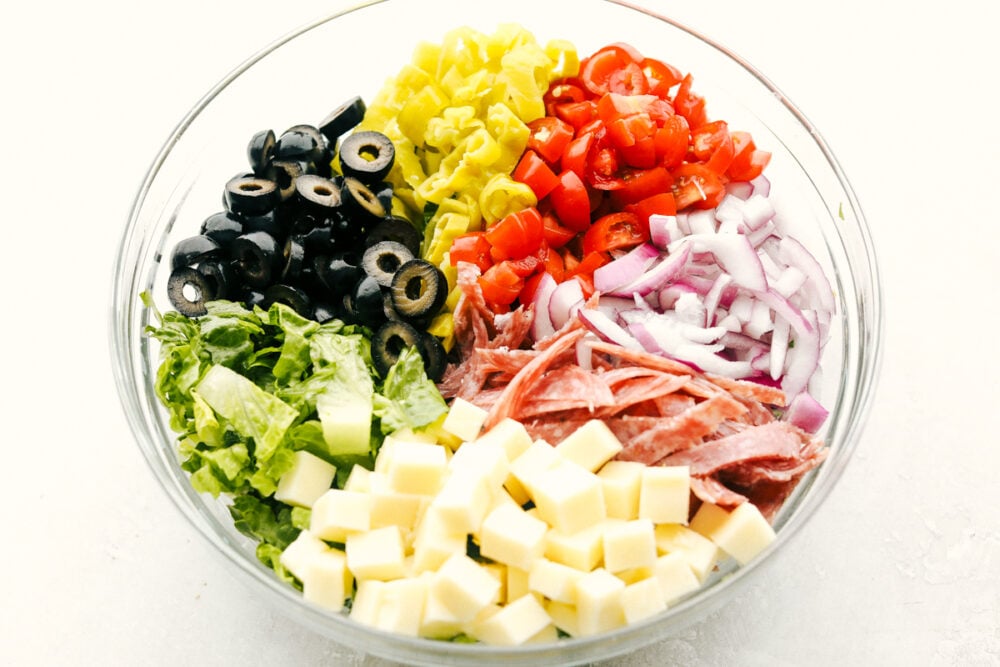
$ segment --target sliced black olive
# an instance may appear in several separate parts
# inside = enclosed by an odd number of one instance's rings
[[[382,241],[366,249],[362,257],[362,267],[365,273],[374,278],[382,287],[390,287],[393,281],[393,277],[400,267],[414,259],[414,254],[403,244],[393,241]]]
[[[420,341],[419,350],[424,361],[425,371],[429,379],[435,382],[439,382],[443,375],[447,365],[447,353],[441,341],[435,336],[422,330],[420,337]]]
[[[365,276],[358,282],[350,296],[350,307],[359,322],[374,329],[384,321],[383,297],[381,286],[370,276]]]
[[[342,196],[345,205],[350,212],[356,215],[373,219],[380,219],[386,216],[387,211],[385,207],[372,190],[356,177],[346,177],[343,179]]]
[[[325,153],[327,144],[326,139],[316,127],[304,124],[300,124],[287,129],[278,137],[274,149],[274,154],[276,159],[301,161],[315,164],[322,159]]]
[[[183,267],[192,266],[208,258],[221,255],[223,251],[219,243],[211,237],[204,235],[196,235],[180,240],[174,248],[171,255],[171,270]]]
[[[418,318],[436,314],[444,303],[447,296],[447,281],[442,271],[435,265],[423,259],[417,258],[405,263],[396,271],[391,282],[390,289],[395,310],[405,318]]]
[[[203,275],[212,286],[211,293],[214,299],[227,299],[232,295],[236,282],[234,271],[230,262],[220,257],[214,257],[205,261],[200,262],[196,268],[199,273]]]
[[[319,124],[318,128],[331,144],[335,144],[340,136],[357,126],[363,120],[366,109],[366,105],[360,96],[356,96],[347,100],[330,112],[324,120]]]
[[[315,225],[308,229],[298,233],[298,235],[302,242],[307,252],[311,254],[324,254],[332,252],[336,250],[336,244],[333,238],[333,230],[332,225],[328,224]]]
[[[357,246],[365,236],[375,220],[367,216],[354,215],[343,209],[331,222],[333,233],[333,240],[339,248],[352,248]]]
[[[274,155],[276,140],[276,136],[272,129],[267,129],[256,133],[251,139],[247,148],[248,160],[254,174],[258,176],[263,176],[266,174]]]
[[[264,292],[264,299],[261,306],[267,310],[273,303],[282,303],[290,307],[296,312],[304,317],[308,318],[312,318],[312,302],[306,293],[302,290],[296,287],[287,284],[277,283],[268,287]]]
[[[323,282],[333,294],[345,294],[351,290],[363,276],[363,272],[356,258],[344,253],[339,253],[330,257],[320,268],[320,276]]]
[[[238,215],[257,215],[273,209],[280,202],[280,195],[277,184],[272,180],[254,177],[237,177],[227,182],[225,190],[225,198],[227,210]]]
[[[370,188],[375,195],[377,199],[381,202],[387,213],[391,211],[394,188],[390,182],[383,182],[372,185]]]
[[[244,292],[241,299],[242,302],[247,308],[252,309],[256,306],[261,306],[262,308],[265,301],[264,293],[259,290],[251,289]]]
[[[308,163],[294,160],[275,159],[272,163],[269,172],[269,176],[278,186],[280,197],[282,201],[287,200],[295,194],[295,180],[300,176],[310,172],[310,167]]]
[[[167,289],[168,297],[171,303],[178,312],[188,317],[198,317],[207,313],[206,303],[214,299],[215,295],[213,291],[214,284],[202,274],[192,267],[183,266],[172,271],[168,278]]]
[[[367,185],[372,186],[381,182],[387,176],[393,165],[395,156],[395,150],[391,140],[385,135],[376,131],[361,131],[350,135],[343,140],[339,149],[339,154],[341,169],[345,177],[355,177]]]
[[[407,247],[414,256],[419,256],[422,235],[407,219],[396,216],[390,216],[383,219],[370,229],[365,240],[365,248],[370,247],[382,241],[394,241],[402,244]]]
[[[384,377],[392,366],[397,362],[404,349],[416,346],[420,350],[421,333],[412,326],[404,322],[390,321],[378,328],[371,341],[371,354],[373,363],[380,375]]]
[[[200,233],[213,239],[221,245],[227,245],[238,236],[244,232],[243,222],[239,219],[226,211],[221,211],[211,215],[203,221],[200,229]]]
[[[257,231],[263,231],[268,233],[277,238],[283,235],[283,224],[276,209],[273,209],[260,214],[241,216],[244,234]]]
[[[238,276],[249,288],[263,288],[271,284],[274,275],[278,269],[281,255],[281,249],[275,237],[265,231],[255,231],[236,238],[231,247],[234,263],[234,267]]]
[[[338,309],[334,306],[328,303],[314,300],[313,305],[313,318],[321,324],[338,318],[339,314]]]
[[[281,272],[281,280],[285,282],[294,281],[298,280],[302,272],[306,259],[306,252],[303,240],[295,236],[290,236],[285,241],[282,251],[283,266]]]
[[[342,202],[340,186],[334,180],[322,177],[316,174],[304,174],[295,179],[296,196],[304,208],[313,212],[321,218],[333,217],[339,210]]]

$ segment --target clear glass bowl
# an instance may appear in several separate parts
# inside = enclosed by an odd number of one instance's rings
[[[816,129],[766,77],[723,47],[666,17],[613,0],[507,0],[486,5],[465,0],[387,1],[365,4],[318,20],[264,48],[206,94],[182,120],[156,156],[140,188],[122,236],[114,271],[110,321],[112,361],[121,402],[138,443],[157,480],[193,527],[274,606],[327,638],[360,651],[402,662],[432,665],[554,665],[590,662],[623,654],[675,634],[728,601],[744,582],[755,576],[810,518],[838,481],[859,439],[871,399],[879,367],[882,326],[881,290],[874,251],[862,211],[836,160]],[[571,40],[582,55],[613,41],[629,41],[641,51],[695,74],[695,90],[707,97],[710,118],[726,119],[732,127],[751,131],[758,145],[774,153],[768,172],[781,216],[792,225],[784,229],[805,243],[825,267],[834,287],[838,309],[823,359],[824,389],[820,397],[831,413],[822,433],[831,447],[828,461],[803,480],[776,520],[777,539],[761,556],[743,568],[722,569],[701,591],[650,620],[606,634],[545,645],[503,648],[415,639],[377,631],[303,602],[299,593],[281,582],[254,557],[254,544],[235,530],[223,502],[196,494],[178,463],[174,434],[152,390],[159,358],[157,344],[143,334],[152,316],[139,294],[150,291],[160,311],[169,309],[165,286],[169,269],[161,262],[176,241],[195,232],[203,218],[219,209],[223,183],[243,167],[246,143],[257,130],[319,121],[338,103],[358,93],[367,99],[410,58],[417,40],[437,41],[446,31],[465,24],[490,33],[502,22],[517,22],[532,31],[541,43],[557,37]],[[331,63],[322,82],[315,75],[317,62]],[[564,18],[569,12],[585,19],[569,24]]]

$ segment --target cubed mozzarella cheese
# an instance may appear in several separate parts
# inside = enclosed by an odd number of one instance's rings
[[[497,442],[485,440],[469,442],[464,444],[457,449],[449,462],[450,475],[472,475],[484,478],[491,488],[499,490],[509,473],[509,462],[503,446]]]
[[[488,414],[486,410],[471,403],[457,396],[452,402],[442,425],[443,429],[464,441],[471,441],[478,437]]]
[[[321,496],[314,504],[310,514],[310,531],[323,540],[344,543],[348,535],[368,531],[371,526],[370,520],[371,498],[368,493],[330,489]]]
[[[333,611],[338,611],[343,608],[345,599],[351,592],[350,582],[352,578],[346,564],[346,556],[344,552],[334,549],[329,549],[314,556],[306,567],[302,581],[303,587],[303,598],[313,603]]]
[[[506,569],[505,598],[508,602],[517,599],[530,592],[530,572],[516,567],[508,566]]]
[[[510,463],[510,476],[516,484],[512,484],[508,479],[507,488],[515,499],[523,504],[534,495],[534,481],[539,475],[564,461],[551,445],[542,440],[534,441]],[[521,488],[525,492],[524,501],[519,497]]]
[[[406,573],[404,545],[399,527],[393,525],[347,536],[345,547],[348,567],[357,580],[375,579],[385,581],[403,577]]]
[[[348,476],[343,485],[343,490],[364,493],[370,492],[370,478],[372,471],[360,465],[356,464],[352,467]]]
[[[609,428],[603,420],[593,418],[582,425],[558,444],[556,448],[560,455],[589,471],[595,472],[614,457],[623,447],[620,441]]]
[[[285,548],[279,559],[281,565],[296,578],[302,581],[311,563],[316,556],[330,550],[330,546],[309,530],[302,530],[294,541]]]
[[[322,459],[304,450],[294,451],[292,468],[280,478],[274,496],[276,500],[299,507],[311,508],[314,502],[324,493],[331,488],[336,472],[336,467]]]
[[[619,523],[608,527],[603,536],[604,567],[611,572],[621,572],[629,569],[651,567],[655,562],[657,556],[653,523],[648,519],[638,519]]]
[[[595,474],[569,461],[565,461],[534,476],[532,496],[541,518],[554,528],[565,533],[573,533],[600,522],[606,518],[606,511],[601,482]]]
[[[431,501],[429,510],[435,510],[451,532],[470,534],[479,532],[483,519],[493,504],[494,498],[492,488],[484,476],[465,474],[450,475],[438,494]]]
[[[658,581],[654,578],[646,578],[625,586],[621,593],[621,600],[625,621],[630,624],[637,622],[654,615],[666,609],[666,604],[660,591]]]
[[[390,488],[400,493],[432,495],[438,492],[446,476],[448,460],[445,448],[435,444],[395,440],[392,450],[392,457],[386,473]]]
[[[546,544],[544,556],[552,560],[586,572],[591,571],[599,565],[603,558],[603,534],[610,524],[621,522],[616,519],[607,519],[573,533],[568,533],[554,529],[549,531],[546,536]]]
[[[545,522],[532,516],[516,505],[503,503],[491,511],[483,520],[480,532],[480,553],[485,557],[504,564],[526,570],[530,569],[532,563],[543,554],[548,526]]]
[[[448,558],[432,577],[431,588],[438,597],[455,615],[462,622],[471,621],[497,597],[500,583],[478,563],[464,553],[457,553]]]
[[[506,452],[508,461],[514,461],[531,446],[532,440],[525,427],[521,422],[506,417],[486,432],[479,436],[478,440],[482,443],[495,443],[501,445]]]
[[[576,602],[578,631],[581,636],[588,636],[615,629],[625,624],[625,618],[621,596],[626,584],[604,568],[599,568],[583,576],[577,583],[576,587],[577,603]]]
[[[608,517],[629,520],[639,518],[639,496],[643,470],[647,467],[638,462],[613,460],[606,463],[597,473],[602,483]]]
[[[485,620],[478,624],[476,638],[487,644],[507,646],[521,645],[551,625],[551,619],[538,599],[531,595],[525,595],[505,606]]]
[[[457,553],[466,553],[468,536],[464,531],[454,531],[434,508],[429,508],[421,520],[414,535],[412,569],[414,573],[437,570],[448,558]]]
[[[640,488],[639,505],[639,517],[651,520],[655,523],[687,523],[690,505],[690,479],[688,466],[649,466],[643,470]]]
[[[715,565],[719,557],[719,549],[712,541],[688,527],[678,524],[662,524],[655,527],[655,537],[658,551],[661,555],[671,553],[679,553],[683,555],[691,568],[700,581],[704,581]]]
[[[575,604],[566,603],[553,600],[547,600],[544,604],[546,610],[552,620],[553,624],[561,631],[572,637],[576,637],[580,636],[579,624],[577,608]]]
[[[386,584],[382,581],[371,579],[358,581],[351,607],[350,618],[360,623],[371,626],[376,625],[381,603],[381,594]]]
[[[423,637],[433,639],[447,639],[459,635],[463,629],[463,623],[440,598],[431,586],[429,586],[420,625],[419,634]],[[424,576],[432,576],[429,572]]]
[[[409,636],[418,636],[421,625],[423,612],[429,588],[429,577],[411,577],[387,581],[381,590],[379,607],[374,626],[386,631]]]
[[[683,554],[675,552],[658,557],[653,569],[654,575],[659,585],[664,602],[669,605],[686,595],[700,588],[700,582]]]
[[[384,474],[380,473],[370,473],[369,478],[370,514],[370,522],[371,528],[378,528],[390,525],[397,525],[405,532],[415,528],[419,517],[430,501],[428,496],[399,492],[390,486]]]
[[[710,503],[703,503],[691,523],[691,528],[713,541],[716,545],[742,565],[747,563],[769,545],[775,538],[774,530],[760,512],[756,506],[745,501],[730,512]]]
[[[584,576],[586,572],[543,557],[535,560],[528,573],[528,587],[530,591],[537,593],[548,599],[575,605],[576,600],[576,583]]]

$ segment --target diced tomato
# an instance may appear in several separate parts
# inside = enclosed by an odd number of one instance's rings
[[[491,226],[485,233],[486,240],[490,243],[492,250],[492,256],[497,260],[510,258],[517,259],[522,258],[536,252],[544,237],[544,228],[541,213],[534,207],[529,207],[517,212],[509,214]]]
[[[644,73],[639,64],[633,61],[627,63],[622,67],[612,73],[608,80],[608,88],[609,92],[627,95],[641,95],[647,93],[649,89],[648,82]]]
[[[554,116],[546,116],[535,120],[528,124],[530,132],[528,140],[528,148],[532,149],[551,165],[557,165],[566,147],[573,138],[574,134],[573,127],[564,121]]]
[[[455,267],[460,261],[472,263],[478,266],[481,272],[485,272],[493,263],[490,254],[491,246],[484,232],[471,232],[460,236],[453,240],[449,253],[450,264]]]
[[[734,145],[725,121],[718,120],[703,124],[692,133],[691,140],[691,152],[712,171],[722,176],[729,167],[734,157]]]
[[[602,95],[610,91],[611,79],[616,72],[623,69],[630,63],[636,64],[630,53],[625,49],[614,45],[610,45],[599,50],[581,63],[579,77],[585,88],[595,95]]]
[[[550,248],[557,249],[562,247],[575,237],[576,231],[570,229],[562,225],[555,214],[548,212],[542,216],[543,224],[543,235],[545,244]]]
[[[596,291],[594,286],[592,273],[590,274],[577,274],[572,277],[579,283],[585,299],[589,299]]]
[[[590,279],[596,269],[610,262],[610,256],[607,252],[599,251],[596,251],[584,254],[582,259],[572,272],[572,276],[584,276]]]
[[[649,91],[661,98],[666,98],[671,88],[682,80],[683,76],[676,68],[662,61],[652,58],[645,58],[639,63],[647,79]]]
[[[688,73],[681,82],[674,100],[674,107],[677,114],[685,117],[689,125],[693,130],[706,122],[705,101],[703,97],[692,92],[693,77]]]
[[[605,179],[613,179],[618,172],[620,167],[620,163],[618,157],[618,153],[613,149],[609,147],[597,147],[592,153],[588,161],[589,171],[597,176],[598,180]]]
[[[532,150],[526,150],[512,173],[512,178],[516,181],[528,185],[539,200],[548,195],[559,183],[558,177],[540,156]]]
[[[687,121],[683,116],[674,115],[663,123],[656,131],[654,137],[654,146],[659,163],[668,168],[678,165],[682,162],[688,149],[689,139],[689,126]]]
[[[517,299],[522,304],[527,304],[531,303],[537,290],[539,284],[544,275],[544,272],[539,272],[527,278],[524,283],[524,286],[519,294]]]
[[[550,274],[557,282],[561,282],[565,271],[565,267],[563,257],[559,252],[550,249],[546,254],[544,261],[544,271]]]
[[[757,149],[750,133],[743,131],[732,131],[731,136],[734,148],[734,157],[727,170],[726,175],[733,180],[742,181],[748,181],[759,176],[770,160],[770,153]]]
[[[587,161],[590,150],[595,138],[594,133],[581,133],[569,143],[563,153],[561,160],[561,167],[563,171],[568,170],[574,172],[582,179],[585,175],[588,165]]]
[[[641,140],[653,137],[657,128],[655,123],[647,113],[635,113],[631,115],[616,118],[606,123],[608,138],[616,148],[623,149],[634,145]]]
[[[668,170],[660,165],[649,169],[635,170],[627,174],[623,180],[623,186],[614,191],[614,196],[617,202],[622,206],[633,203],[663,192],[670,192],[673,180]]]
[[[672,174],[674,178],[673,191],[678,211],[690,206],[700,209],[712,208],[718,205],[725,193],[724,185],[718,175],[701,163],[685,163],[673,169]]]
[[[519,259],[506,260],[504,263],[515,273],[522,278],[526,278],[536,272],[539,268],[543,266],[543,262],[537,250],[536,254],[532,254]]]
[[[661,215],[676,215],[676,201],[672,192],[663,192],[643,199],[635,203],[626,206],[626,210],[635,214],[647,238],[649,235],[649,217],[654,214]]]
[[[554,108],[557,117],[571,125],[574,129],[578,130],[591,121],[596,117],[596,103],[592,100],[586,100],[579,102],[573,102],[556,104]]]
[[[574,171],[566,169],[559,176],[560,184],[551,192],[549,196],[556,214],[563,225],[575,231],[584,231],[590,225],[590,199],[586,187],[580,177]]]
[[[479,276],[477,280],[486,302],[494,306],[508,306],[517,299],[524,286],[524,278],[514,271],[509,262],[501,262],[492,266]]]
[[[609,251],[624,248],[631,248],[649,239],[648,225],[644,231],[637,215],[631,212],[623,211],[606,215],[596,220],[585,234],[582,241],[582,248],[585,258],[592,253]]]

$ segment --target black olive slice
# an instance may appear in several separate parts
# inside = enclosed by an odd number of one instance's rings
[[[300,232],[298,234],[307,252],[311,254],[329,253],[336,250],[336,245],[333,239],[333,227],[329,224],[325,223],[315,225],[310,228]]]
[[[340,136],[357,126],[363,120],[366,110],[366,106],[361,96],[356,96],[347,100],[330,112],[319,125],[318,128],[331,144],[335,144]]]
[[[394,191],[393,185],[389,182],[384,181],[373,185],[370,188],[377,198],[382,204],[389,216],[392,208],[392,202]]]
[[[256,133],[251,139],[247,147],[247,152],[249,163],[255,175],[262,176],[266,174],[274,155],[276,140],[276,136],[273,130],[267,129]]]
[[[365,249],[383,241],[393,241],[403,244],[415,256],[419,256],[422,235],[409,221],[404,218],[396,216],[390,216],[383,219],[370,229],[365,240]]]
[[[273,209],[280,202],[280,195],[277,184],[273,180],[255,177],[236,177],[227,183],[225,189],[225,198],[227,210],[238,215],[257,215]]]
[[[175,246],[171,255],[171,270],[183,267],[192,266],[208,258],[221,255],[222,249],[219,243],[211,237],[204,235],[196,235],[181,240]]]
[[[281,278],[283,282],[296,281],[300,276],[305,264],[306,252],[304,243],[300,238],[293,236],[289,236],[285,242],[282,251],[283,266],[281,272]]]
[[[261,307],[267,309],[274,303],[282,303],[290,307],[301,316],[308,318],[312,318],[312,304],[310,299],[304,291],[298,288],[287,284],[277,283],[268,287],[263,293],[264,297]]]
[[[333,294],[344,294],[350,291],[364,275],[356,258],[344,253],[339,253],[330,257],[320,268],[320,276],[323,282]]]
[[[314,174],[304,174],[295,179],[294,186],[296,191],[296,195],[304,207],[311,210],[320,217],[332,217],[340,208],[342,201],[340,186],[333,180]]]
[[[328,303],[314,300],[313,305],[313,319],[314,319],[321,324],[338,318],[339,313],[336,307]]]
[[[376,131],[361,131],[350,135],[343,140],[339,149],[339,154],[341,169],[345,177],[355,177],[367,185],[371,186],[381,182],[387,176],[393,165],[395,156],[395,151],[391,140],[385,135]]]
[[[390,287],[393,282],[393,278],[400,267],[414,259],[413,253],[403,244],[393,241],[382,241],[366,249],[362,257],[362,267],[365,273],[374,278],[382,287]]]
[[[264,231],[276,237],[283,236],[282,223],[275,208],[262,214],[242,216],[243,230],[244,234],[257,231]]]
[[[389,370],[398,360],[400,355],[405,348],[416,347],[419,351],[421,336],[420,332],[412,326],[404,322],[390,321],[378,328],[371,341],[371,354],[373,363],[380,375],[384,378]]]
[[[232,295],[236,281],[233,269],[230,262],[220,257],[214,257],[198,264],[197,271],[212,285],[211,294],[214,299],[227,299]]]
[[[395,273],[391,282],[390,289],[395,310],[405,318],[416,318],[435,315],[446,300],[448,288],[446,278],[440,269],[424,259],[417,258],[402,264]]]
[[[376,219],[380,219],[386,216],[387,212],[386,208],[373,191],[357,178],[348,176],[343,179],[342,196],[345,206],[353,213],[363,217],[365,216]]]
[[[359,281],[350,295],[350,303],[354,314],[360,323],[374,329],[382,323],[385,317],[383,305],[384,301],[381,286],[370,276],[365,276]]]
[[[244,227],[242,221],[226,211],[221,211],[211,215],[202,222],[200,229],[200,233],[211,238],[220,244],[226,246],[230,243],[238,236],[244,232]]]
[[[429,379],[435,382],[439,382],[442,378],[447,365],[447,353],[441,341],[435,336],[424,331],[420,336],[420,344],[419,349],[424,361],[425,371]]]
[[[316,127],[304,124],[300,124],[287,129],[278,137],[274,149],[275,159],[294,160],[312,163],[316,163],[321,160],[326,150],[327,144],[326,139]]]
[[[231,250],[237,275],[250,288],[263,288],[271,284],[273,276],[279,264],[281,252],[278,242],[272,234],[262,231],[257,231],[237,237],[231,246]]]
[[[269,172],[270,178],[277,184],[281,200],[284,201],[292,197],[296,192],[295,185],[295,180],[300,176],[310,172],[308,163],[294,160],[283,160],[275,159],[272,163]]]
[[[167,292],[170,302],[178,312],[187,317],[198,317],[207,313],[206,303],[214,299],[215,295],[213,291],[214,283],[193,267],[181,266],[170,273],[167,284]]]

